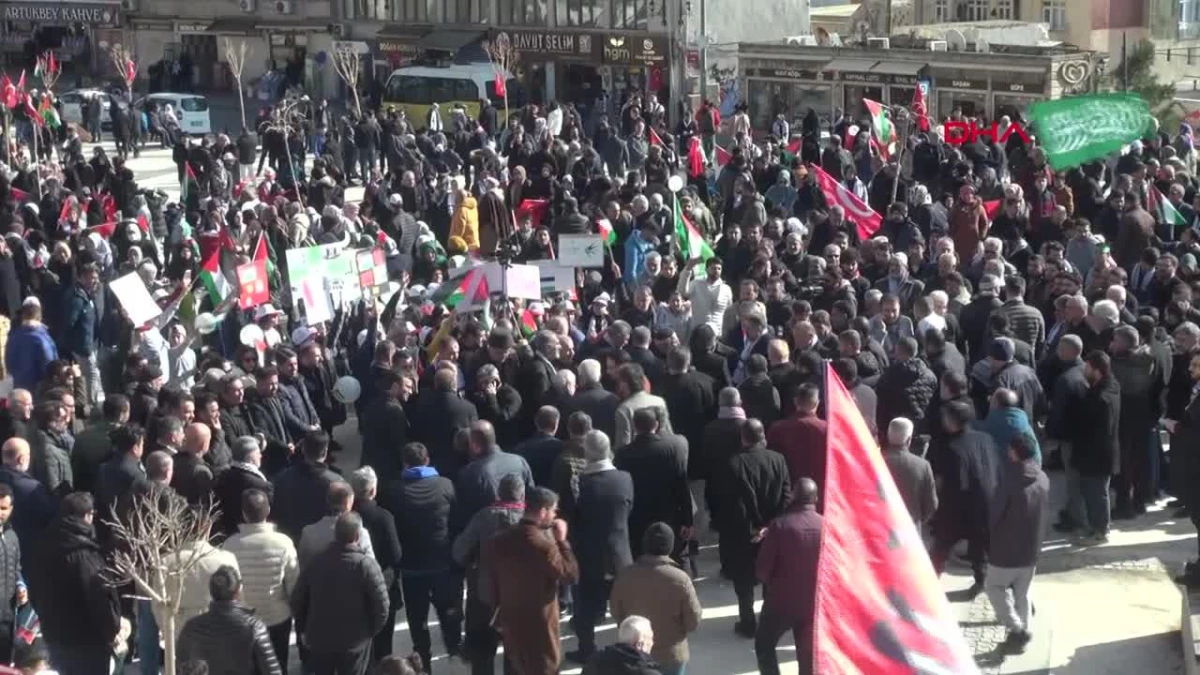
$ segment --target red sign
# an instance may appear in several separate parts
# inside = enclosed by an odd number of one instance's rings
[[[267,278],[266,261],[260,260],[238,266],[236,272],[240,287],[239,304],[240,309],[246,309],[267,303],[270,299],[270,295]]]
[[[851,191],[842,183],[835,179],[818,165],[814,164],[809,167],[815,175],[828,204],[832,206],[839,206],[843,209],[846,219],[856,224],[859,238],[864,241],[872,236],[882,225],[882,217],[865,202]]]
[[[955,620],[920,537],[879,450],[856,405],[831,367],[826,369],[828,424],[824,521],[819,562],[814,633],[815,672],[825,675],[973,675],[979,672]]]
[[[1020,125],[1016,123],[1010,123],[1007,128],[1001,129],[998,123],[994,122],[989,126],[983,126],[973,121],[962,121],[948,120],[943,125],[945,142],[951,145],[962,145],[974,142],[980,138],[988,138],[999,144],[1005,143],[1011,135],[1015,134],[1019,137],[1028,145],[1032,145],[1032,139],[1026,130]]]

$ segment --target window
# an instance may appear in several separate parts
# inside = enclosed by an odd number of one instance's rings
[[[1043,0],[1043,15],[1042,20],[1048,24],[1050,31],[1059,31],[1066,30],[1067,26],[1066,17],[1066,0]]]
[[[387,85],[385,97],[387,101],[391,102],[413,104],[429,104],[432,100],[430,88],[431,79],[411,76],[397,76],[391,78]]]
[[[496,23],[500,25],[529,25],[544,26],[548,24],[548,17],[546,4],[547,0],[498,0],[499,16]]]
[[[586,27],[590,28],[607,27],[609,11],[608,0],[557,0],[556,4],[558,21],[558,26]],[[621,0],[612,0],[617,3]]]
[[[957,10],[956,21],[981,21],[989,19],[990,9],[990,4],[989,0],[959,0]]]
[[[612,28],[621,28],[633,30],[644,30],[648,29],[649,5],[649,0],[611,0]]]
[[[209,105],[207,99],[202,97],[190,97],[181,99],[180,108],[186,112],[203,112],[209,110]]]
[[[995,13],[995,19],[1010,20],[1014,18],[1014,0],[996,0]]]
[[[936,0],[934,8],[935,13],[934,22],[938,23],[949,22],[953,20],[950,5],[950,0]]]
[[[457,23],[474,24],[487,23],[489,18],[486,14],[490,14],[484,7],[490,8],[490,4],[484,0],[442,0],[443,15],[442,22],[447,23]]]

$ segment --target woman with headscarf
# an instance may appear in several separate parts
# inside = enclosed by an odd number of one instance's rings
[[[959,192],[959,197],[950,214],[949,223],[949,234],[955,243],[955,249],[960,257],[960,264],[965,270],[973,263],[982,241],[987,238],[990,225],[982,202],[977,196],[973,187],[963,186]]]

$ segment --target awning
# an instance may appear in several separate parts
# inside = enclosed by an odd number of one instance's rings
[[[892,75],[905,75],[914,76],[918,74],[921,69],[925,68],[928,64],[916,62],[886,61],[881,61],[871,68],[870,72]]]
[[[464,47],[484,37],[484,32],[475,30],[435,30],[421,38],[418,46],[423,50],[429,50],[456,53]]]
[[[376,35],[377,38],[390,39],[408,39],[417,40],[429,33],[431,29],[424,27],[415,27],[403,24],[386,24]]]
[[[879,60],[873,59],[843,58],[835,58],[821,69],[825,72],[854,72],[863,73],[870,72],[872,68]]]
[[[227,17],[216,19],[207,29],[207,33],[219,34],[247,35],[257,30],[257,19],[250,17]]]

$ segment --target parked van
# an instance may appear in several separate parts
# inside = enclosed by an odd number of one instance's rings
[[[473,120],[478,116],[480,100],[486,97],[498,111],[498,123],[504,122],[504,97],[497,95],[495,71],[490,63],[440,66],[407,66],[395,70],[388,79],[382,99],[384,109],[391,107],[405,111],[410,123],[417,129],[425,129],[432,104],[438,102],[443,124],[449,124],[449,113],[456,103],[461,104]],[[524,88],[506,71],[504,77],[510,112],[525,106]]]
[[[212,133],[212,128],[208,98],[201,95],[184,93],[153,93],[133,104],[138,111],[147,111],[147,104],[153,104],[156,108],[167,104],[171,105],[179,122],[181,132],[188,135],[204,135]]]

